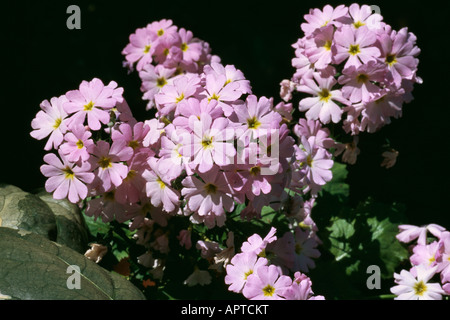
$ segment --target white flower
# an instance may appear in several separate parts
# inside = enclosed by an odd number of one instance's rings
[[[395,273],[394,275],[395,281],[398,285],[391,288],[391,292],[397,296],[394,300],[442,300],[442,295],[446,294],[442,289],[439,283],[428,283],[429,280],[435,275],[437,266],[432,268],[428,268],[422,265],[418,265],[409,271],[403,270],[399,274]]]

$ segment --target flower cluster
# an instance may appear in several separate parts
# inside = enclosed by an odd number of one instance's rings
[[[139,72],[139,75],[142,82],[141,88],[144,100],[148,100],[147,110],[158,106],[155,96],[167,84],[172,84],[175,79],[178,75],[187,74],[202,74],[204,66],[214,62],[220,63],[220,57],[211,54],[210,45],[206,42],[194,37],[192,32],[183,28],[179,28],[173,24],[172,20],[168,19],[153,22],[142,28],[138,28],[129,38],[129,42],[123,50],[122,53],[125,57],[124,65],[131,71],[135,69]],[[243,79],[242,74],[238,75]]]
[[[410,270],[401,270],[400,274],[395,273],[394,275],[396,286],[391,288],[391,292],[396,295],[398,300],[441,300],[443,295],[450,295],[450,232],[443,227],[435,224],[424,225],[426,226],[402,225],[399,226],[400,233],[396,236],[399,241],[410,245],[411,254],[410,261],[412,266]]]
[[[310,96],[300,99],[299,110],[303,112],[308,120],[319,120],[324,124],[341,122],[345,131],[357,136],[360,132],[375,132],[394,118],[402,116],[402,105],[412,100],[411,92],[415,83],[422,83],[421,79],[416,75],[420,50],[416,45],[416,36],[405,27],[398,31],[392,29],[388,24],[384,23],[381,15],[373,12],[371,6],[355,4],[349,6],[341,5],[334,8],[328,4],[322,9],[313,9],[304,17],[306,21],[300,25],[304,35],[293,46],[296,55],[292,60],[292,65],[296,70],[292,78],[281,82],[281,96],[286,101],[290,101],[294,91],[305,93]]]
[[[238,293],[242,293],[247,299],[254,300],[323,300],[324,296],[314,296],[312,289],[312,282],[307,276],[299,271],[295,271],[293,279],[285,274],[282,267],[274,263],[279,257],[283,260],[290,260],[289,253],[294,251],[280,243],[275,234],[277,230],[273,226],[264,239],[257,234],[252,235],[242,244],[241,251],[232,258],[226,269],[225,283],[229,285],[229,290]],[[269,260],[267,253],[270,249],[272,244],[272,252],[276,252],[274,258]],[[277,250],[273,251],[274,246]],[[293,234],[289,232],[285,234]]]

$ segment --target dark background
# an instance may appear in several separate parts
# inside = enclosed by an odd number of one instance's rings
[[[350,5],[354,1],[215,1],[142,1],[23,1],[2,5],[2,27],[3,83],[1,87],[2,99],[0,109],[2,113],[0,182],[13,184],[27,191],[42,187],[45,181],[39,170],[43,161],[45,141],[36,141],[29,135],[32,120],[38,111],[41,101],[77,88],[81,81],[99,77],[105,83],[114,80],[125,89],[124,95],[138,120],[146,120],[145,103],[141,99],[140,82],[136,73],[128,74],[122,66],[123,57],[121,53],[135,29],[162,18],[172,19],[175,25],[191,30],[195,36],[209,42],[214,54],[221,56],[223,64],[233,64],[244,72],[256,95],[274,97],[279,101],[279,82],[294,73],[291,63],[295,51],[290,46],[303,35],[299,26],[309,8],[321,8],[328,3],[334,6],[341,4]],[[423,85],[416,85],[413,94],[416,100],[404,106],[404,116],[375,134],[362,134],[360,140],[361,154],[356,165],[351,166],[348,179],[351,185],[351,197],[355,202],[370,195],[383,202],[400,201],[406,205],[409,222],[417,224],[438,223],[450,229],[450,212],[448,208],[450,172],[449,140],[449,63],[448,40],[450,8],[447,1],[391,1],[370,1],[379,6],[385,21],[397,30],[405,26],[419,38],[417,43],[421,50],[418,75],[424,79]],[[396,166],[388,170],[380,167],[382,147],[387,138],[400,153]],[[70,30],[66,28],[67,6],[77,4],[81,10],[81,30]]]

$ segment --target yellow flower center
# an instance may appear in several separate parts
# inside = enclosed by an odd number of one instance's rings
[[[84,146],[84,144],[82,140],[78,140],[76,144],[76,145],[78,149],[82,149]]]
[[[214,185],[210,183],[209,183],[205,185],[204,188],[208,194],[215,194],[217,191],[217,186]]]
[[[159,78],[157,78],[156,85],[161,88],[162,87],[167,84],[167,82],[165,78],[163,77]]]
[[[162,36],[164,34],[164,30],[162,28],[158,30],[157,33],[158,36]]]
[[[73,179],[74,177],[74,173],[70,167],[67,167],[62,170],[64,172],[66,180],[67,179]]]
[[[356,21],[358,22],[354,22],[353,25],[357,30],[359,27],[360,27],[365,25],[366,24],[360,21]]]
[[[94,105],[94,104],[91,100],[89,103],[84,106],[84,111],[91,111],[93,109]]]
[[[128,181],[132,179],[136,176],[137,172],[137,171],[131,169],[130,171],[129,169],[129,171],[126,178],[124,180]]]
[[[166,185],[159,176],[158,176],[156,180],[159,184],[160,188],[163,189],[167,186]]]
[[[184,93],[180,93],[182,94],[180,96],[176,98],[176,103],[177,103],[184,99],[185,98]]]
[[[251,270],[247,271],[244,275],[244,280],[247,280],[247,277],[252,274],[253,274],[253,270],[249,269]]]
[[[128,146],[132,148],[133,150],[137,148],[139,146],[139,142],[136,140],[131,140],[128,144]]]
[[[249,129],[257,129],[261,124],[256,117],[251,117],[253,118],[247,119],[247,124]]]
[[[146,45],[144,48],[143,52],[145,53],[143,54],[146,54],[150,51],[151,47],[150,45]]]
[[[390,66],[394,65],[396,62],[397,64],[396,55],[394,54],[388,54],[385,59],[386,64]]]
[[[357,82],[360,83],[364,83],[368,81],[369,79],[369,77],[365,74],[359,74],[357,77]]]
[[[275,292],[275,288],[269,284],[262,289],[264,294],[264,296],[273,296],[274,292]]]
[[[102,156],[98,161],[99,166],[104,169],[105,169],[112,166],[111,163],[111,159],[107,157]]]
[[[252,176],[256,176],[260,174],[261,170],[262,169],[258,166],[255,166],[250,169],[250,173]]]
[[[327,40],[324,45],[323,47],[328,51],[329,51],[331,50],[332,42],[331,40]]]
[[[328,102],[330,100],[331,96],[331,94],[329,90],[324,88],[325,89],[322,89],[319,93],[318,91],[318,95],[320,99],[320,101]]]
[[[208,148],[212,148],[213,147],[212,142],[212,137],[204,137],[202,141],[202,144],[203,148],[208,149]]]
[[[312,159],[311,155],[308,155],[306,159],[306,164],[310,167],[312,167],[313,161],[313,157]]]
[[[220,96],[218,96],[214,93],[211,97],[208,98],[208,102],[210,102],[213,98],[215,100],[219,100]]]
[[[59,117],[60,118],[55,119],[55,122],[53,126],[54,129],[58,129],[62,121],[63,120]]]
[[[422,280],[419,282],[415,283],[415,285],[413,287],[414,290],[416,295],[422,296],[425,291],[426,293],[427,287]]]
[[[184,52],[187,51],[188,47],[189,48],[187,44],[188,43],[182,43],[180,48],[182,48],[180,49]]]
[[[354,45],[350,45],[348,52],[352,55],[356,55],[360,53],[361,52],[358,44]]]

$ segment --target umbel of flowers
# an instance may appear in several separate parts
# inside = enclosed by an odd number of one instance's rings
[[[254,96],[248,79],[233,65],[223,65],[219,56],[213,55],[208,43],[194,37],[191,31],[175,26],[171,20],[156,21],[136,30],[123,50],[124,66],[131,72],[138,72],[146,108],[155,115],[143,121],[136,120],[124,97],[124,91],[114,80],[107,84],[97,78],[81,82],[78,88],[40,103],[41,109],[33,120],[31,136],[39,140],[47,139],[42,173],[47,179],[44,187],[57,199],[65,198],[85,209],[85,214],[109,222],[127,223],[135,233],[136,242],[148,250],[137,260],[150,269],[154,279],[162,279],[165,267],[164,255],[170,255],[169,237],[174,235],[166,231],[172,217],[184,217],[187,227],[177,231],[177,243],[188,250],[192,247],[191,238],[197,224],[210,229],[226,227],[229,232],[226,245],[205,238],[196,242],[195,247],[210,265],[209,269],[223,274],[230,291],[241,293],[248,299],[322,299],[312,293],[310,280],[305,274],[316,265],[314,260],[320,256],[317,246],[321,243],[311,213],[319,191],[332,178],[333,152],[341,148],[324,125],[341,123],[348,133],[355,135],[362,131],[375,132],[394,117],[400,117],[403,103],[411,100],[412,84],[421,81],[416,75],[418,49],[415,45],[415,37],[404,28],[397,33],[367,6],[354,5],[311,10],[301,27],[305,34],[294,46],[296,56],[292,61],[296,71],[292,79],[283,81],[281,91],[282,101],[275,103],[273,98]],[[240,216],[245,221],[259,220],[264,207],[285,213],[288,231],[277,237],[274,227],[264,239],[256,233],[240,244],[234,244],[234,232],[226,225],[227,217],[241,206]],[[209,284],[212,271],[195,268],[186,285]],[[294,106],[290,101],[294,90],[311,95],[299,101],[299,111],[306,111],[305,118],[293,119]],[[241,245],[241,253],[234,252]]]

